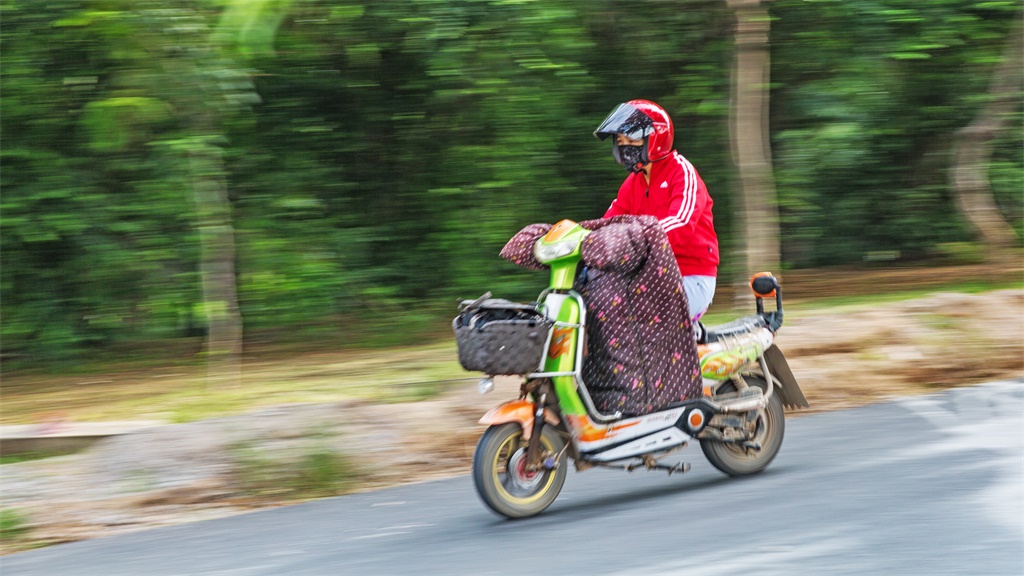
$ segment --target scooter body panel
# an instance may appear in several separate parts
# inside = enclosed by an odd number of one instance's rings
[[[545,372],[560,373],[575,373],[579,340],[581,328],[572,325],[583,326],[583,320],[579,304],[575,299],[564,294],[552,293],[545,300],[545,313],[556,320],[546,353],[544,366]],[[569,375],[551,377],[562,413],[566,415],[587,415],[587,410],[576,389],[576,376]]]
[[[567,415],[566,420],[572,430],[579,453],[590,460],[606,462],[674,448],[680,446],[690,438],[677,425],[685,411],[684,407],[680,407],[635,417],[624,419],[608,425],[593,422],[588,415]]]

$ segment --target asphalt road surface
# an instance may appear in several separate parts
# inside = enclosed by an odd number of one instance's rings
[[[695,444],[678,454],[694,464],[690,473],[668,477],[664,472],[571,471],[561,495],[544,514],[530,519],[509,522],[492,514],[480,502],[467,476],[113,537],[56,546],[0,558],[3,575],[192,575],[557,574],[761,574],[1024,574],[1024,379],[895,400],[867,407],[789,419],[783,449],[766,473],[745,479],[729,479],[713,469]]]

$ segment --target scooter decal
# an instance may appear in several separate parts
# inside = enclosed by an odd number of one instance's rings
[[[581,442],[594,442],[607,439],[613,437],[623,430],[640,424],[640,420],[607,427],[599,427],[593,425],[588,416],[568,416],[574,428],[578,430],[578,437]]]
[[[673,427],[683,412],[682,408],[655,413],[609,426],[595,425],[587,415],[565,415],[571,427],[575,432],[582,451],[589,452],[608,450],[634,441],[639,438],[649,436]],[[622,434],[628,430],[629,434]]]
[[[643,454],[648,454],[655,451],[673,448],[685,443],[690,437],[677,427],[669,427],[637,438],[631,439],[605,446],[586,452],[588,458],[593,460],[607,462],[633,457]]]
[[[548,352],[549,358],[557,358],[562,355],[567,354],[571,351],[571,337],[573,328],[557,328],[553,330],[551,342]]]

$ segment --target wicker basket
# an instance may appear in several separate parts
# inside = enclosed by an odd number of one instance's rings
[[[523,375],[538,371],[543,356],[544,348],[553,323],[532,305],[518,304],[497,298],[474,302],[463,310],[452,322],[456,338],[460,363],[466,370],[482,372],[489,375]]]

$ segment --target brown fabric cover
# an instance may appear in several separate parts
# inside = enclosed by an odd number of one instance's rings
[[[621,216],[581,222],[582,226],[593,231],[584,241],[582,249],[583,262],[589,268],[586,281],[577,280],[575,287],[587,303],[588,355],[584,363],[583,377],[599,411],[606,413],[620,411],[626,415],[637,415],[658,410],[674,402],[698,396],[701,389],[701,379],[692,323],[680,273],[666,235],[655,217]],[[545,269],[533,256],[534,242],[552,227],[546,224],[533,224],[518,232],[501,251],[502,258],[526,268]]]

